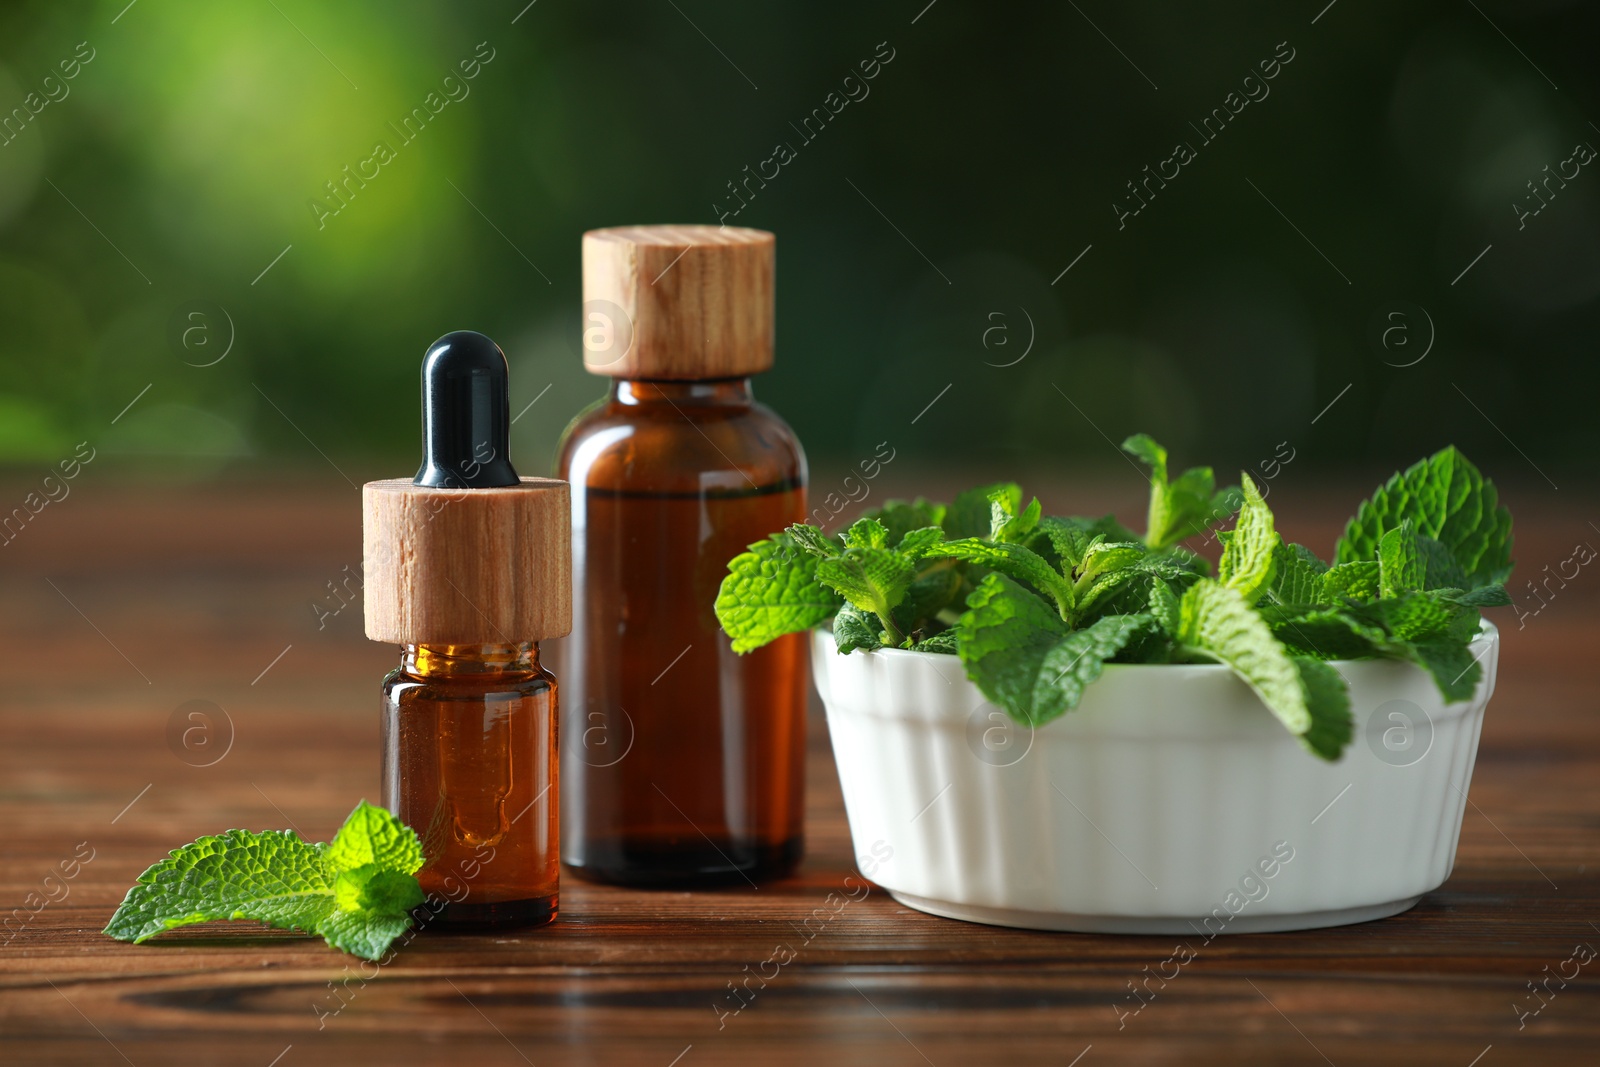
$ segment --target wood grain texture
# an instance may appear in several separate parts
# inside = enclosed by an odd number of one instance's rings
[[[581,242],[586,332],[599,325],[600,333],[585,335],[585,367],[593,373],[617,377],[653,379],[701,379],[745,376],[768,370],[773,363],[775,239],[771,233],[753,229],[696,225],[622,227],[589,231]],[[608,320],[590,319],[597,313]]]
[[[523,477],[519,486],[455,490],[414,486],[408,478],[369,482],[363,488],[363,561],[366,634],[373,640],[393,644],[508,644],[559,637],[570,631],[572,615],[570,497],[568,483],[556,479]]]
[[[1529,991],[1583,943],[1600,944],[1600,704],[1593,672],[1600,587],[1586,571],[1522,630],[1506,610],[1499,686],[1486,718],[1454,874],[1410,912],[1386,921],[1330,930],[1217,938],[1131,1018],[1128,986],[1171,956],[1176,939],[1032,933],[940,920],[901,907],[876,888],[840,907],[828,895],[853,892],[854,861],[824,728],[813,718],[808,769],[808,855],[796,877],[755,889],[646,893],[563,880],[560,920],[540,931],[494,935],[425,934],[376,975],[310,939],[248,926],[190,928],[135,948],[97,933],[135,876],[173,846],[227,827],[285,827],[325,841],[359,797],[377,798],[378,682],[396,655],[362,635],[360,589],[344,578],[361,555],[353,494],[258,488],[75,494],[0,557],[0,632],[12,662],[0,710],[0,917],[24,915],[0,934],[0,1063],[239,1065],[455,1064],[846,1065],[1095,1064],[1440,1064],[1455,1067],[1594,1062],[1600,1029],[1600,960],[1537,1001]],[[1513,501],[1520,563],[1532,575],[1585,539],[1583,520]],[[1272,501],[1284,515],[1309,515],[1291,534],[1326,547],[1349,501],[1297,500],[1284,488]],[[783,945],[795,954],[734,1013],[729,993]],[[1133,477],[1103,503],[1128,517],[1140,513],[1143,487]],[[1100,511],[1079,492],[1040,492],[1051,511]],[[174,715],[191,700],[210,700],[221,714],[205,725]],[[63,881],[62,866],[87,843],[94,856]],[[903,497],[940,488],[915,482],[878,490]]]

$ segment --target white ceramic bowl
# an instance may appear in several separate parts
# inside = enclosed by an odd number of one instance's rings
[[[1472,647],[1485,675],[1472,701],[1445,705],[1430,677],[1414,666],[1392,661],[1335,662],[1350,687],[1357,734],[1339,762],[1330,764],[1304,750],[1245,684],[1220,665],[1108,665],[1076,710],[1034,731],[1013,722],[969,681],[956,657],[894,650],[838,655],[831,634],[817,630],[812,655],[857,854],[878,860],[869,875],[907,906],[942,916],[1009,926],[1114,933],[1219,933],[1302,929],[1366,921],[1403,912],[1451,872],[1483,714],[1495,681],[1499,633],[1488,623]]]

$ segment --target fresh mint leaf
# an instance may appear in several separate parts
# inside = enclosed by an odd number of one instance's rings
[[[1348,601],[1342,606],[1310,610],[1300,615],[1272,619],[1273,634],[1293,652],[1322,659],[1392,658],[1410,661],[1430,672],[1447,703],[1467,699],[1473,695],[1481,672],[1468,647],[1481,627],[1477,609],[1454,601],[1456,590],[1412,592],[1367,603]]]
[[[407,912],[365,910],[350,911],[339,910],[329,915],[314,932],[321,934],[329,945],[367,960],[380,960],[394,940],[406,932],[412,924],[412,916]],[[410,907],[420,905],[425,899],[419,888]]]
[[[941,561],[919,572],[910,585],[902,602],[894,610],[893,614],[898,627],[907,634],[923,628],[943,610],[954,608],[963,586],[963,576],[954,561]]]
[[[931,652],[945,654],[956,654],[958,650],[958,641],[956,631],[948,628],[918,642],[912,647],[912,651]]]
[[[1145,558],[1147,551],[1143,544],[1096,541],[1085,553],[1081,562],[1075,569],[1078,583],[1082,585],[1105,573],[1127,567]]]
[[[1156,582],[1151,585],[1149,597],[1149,612],[1166,634],[1175,638],[1180,632],[1182,620],[1180,600],[1171,588],[1164,582]]]
[[[881,549],[889,547],[889,531],[884,524],[873,518],[860,518],[844,531],[843,537],[846,548],[871,549]]]
[[[1469,646],[1464,642],[1447,639],[1437,639],[1414,643],[1408,646],[1409,658],[1430,673],[1446,702],[1458,702],[1471,699],[1476,691],[1483,672],[1481,662],[1475,658]]]
[[[940,548],[941,554],[997,571],[1030,584],[1055,601],[1059,615],[1065,620],[1071,610],[1074,597],[1073,585],[1040,555],[1019,544],[996,543],[973,538],[944,542]]]
[[[1076,594],[1075,616],[1079,623],[1098,615],[1143,613],[1147,608],[1148,589],[1156,585],[1167,585],[1173,593],[1180,594],[1203,575],[1204,561],[1180,548],[1172,548],[1159,552],[1150,553],[1130,563],[1102,574]]]
[[[411,925],[410,911],[426,899],[414,875],[423,863],[417,835],[386,811],[362,802],[354,809],[331,845],[310,845],[292,831],[252,832],[238,829],[196,840],[143,872],[103,931],[112,938],[139,943],[167,930],[204,921],[246,919],[323,935],[330,945],[374,961]]]
[[[1282,543],[1274,528],[1274,517],[1251,479],[1245,475],[1242,480],[1243,502],[1236,525],[1225,545],[1218,568],[1218,581],[1239,593],[1247,603],[1254,604],[1271,584],[1275,565],[1275,550]]]
[[[870,516],[855,521],[837,541],[824,537],[819,530],[805,526],[792,526],[783,536],[804,551],[792,556],[752,545],[751,552],[732,561],[716,605],[717,615],[738,653],[760,646],[785,633],[808,629],[828,619],[845,601],[878,617],[885,643],[899,645],[903,634],[892,618],[894,609],[901,603],[916,575],[916,560],[939,543],[944,533],[937,525],[905,531],[895,537],[884,523]],[[892,538],[899,544],[889,547]]]
[[[1323,586],[1322,576],[1329,570],[1328,566],[1309,549],[1299,544],[1285,544],[1280,540],[1274,549],[1273,579],[1268,591],[1270,600],[1276,604],[1288,606],[1320,605],[1332,602]]]
[[[795,549],[822,559],[831,558],[841,554],[842,548],[838,541],[825,535],[819,528],[806,524],[796,524],[787,528],[783,533],[771,535],[770,539],[784,549]],[[758,551],[758,545],[751,545],[749,550]]]
[[[990,573],[968,599],[968,609],[955,626],[959,654],[968,674],[982,692],[1019,721],[1040,726],[1077,706],[1085,687],[1099,677],[1104,664],[1142,629],[1152,624],[1149,616],[1110,616],[1070,633],[1044,602],[1001,573]]]
[[[905,534],[913,530],[932,526],[939,527],[943,525],[947,510],[946,505],[928,501],[920,497],[912,502],[891,499],[880,508],[869,511],[862,517],[875,519],[884,525],[889,533],[889,545],[897,547]]]
[[[1389,643],[1389,636],[1382,627],[1362,620],[1339,608],[1314,608],[1301,614],[1269,619],[1273,635],[1294,653],[1325,660],[1365,658],[1380,655]]]
[[[1026,542],[1040,520],[1043,509],[1036,497],[1020,512],[1016,510],[1017,502],[1012,496],[1008,489],[996,493],[991,500],[991,528],[988,539],[999,542]]]
[[[1160,445],[1149,435],[1140,433],[1130,436],[1123,441],[1121,448],[1134,456],[1151,468],[1153,477],[1159,477],[1164,484],[1166,480],[1168,456],[1166,449]]]
[[[894,550],[914,560],[930,554],[936,554],[933,549],[943,540],[944,534],[942,529],[936,525],[906,532],[895,545]]]
[[[1422,589],[1424,584],[1424,563],[1421,548],[1410,518],[1402,521],[1400,525],[1384,533],[1379,542],[1378,557],[1380,568],[1380,598],[1391,598]]]
[[[1369,600],[1379,596],[1381,567],[1377,560],[1368,561],[1362,560],[1334,565],[1321,576],[1321,587],[1324,598],[1335,603],[1342,599]]]
[[[953,540],[965,538],[988,538],[992,528],[992,505],[996,494],[1004,494],[1006,498],[1014,500],[1013,511],[1019,506],[1022,495],[1021,487],[1013,483],[999,483],[967,490],[961,493],[953,500],[946,513],[943,525],[947,536]]]
[[[882,647],[882,626],[875,615],[847,604],[840,609],[834,619],[832,629],[839,653],[846,654],[856,650],[872,651]]]
[[[1312,724],[1301,737],[1302,744],[1314,754],[1328,761],[1336,761],[1353,737],[1354,727],[1348,686],[1336,670],[1320,660],[1298,656],[1293,659],[1300,678]]]
[[[320,847],[307,843],[292,831],[269,831],[258,833],[238,829],[203,837],[179,849],[141,874],[103,931],[115,939],[140,943],[163,931],[200,922],[229,919],[254,920],[281,927],[314,930],[336,907],[333,897],[334,873],[325,864]]]
[[[814,527],[797,526],[752,545],[729,563],[729,574],[723,579],[714,607],[716,618],[732,639],[732,649],[740,654],[756,649],[786,634],[805,631],[824,622],[839,609],[843,598],[817,580],[818,557],[815,550],[818,543],[840,553],[838,544],[823,537]]]
[[[1151,490],[1144,541],[1152,549],[1164,548],[1179,542],[1226,518],[1238,506],[1236,489],[1216,492],[1213,471],[1208,467],[1190,468],[1175,480],[1168,481],[1168,452],[1148,435],[1136,434],[1124,441],[1122,447],[1151,468]]]
[[[1031,707],[1027,709],[1008,709],[1021,720],[1041,725],[1077,707],[1087,686],[1099,678],[1105,665],[1137,635],[1154,624],[1152,618],[1143,614],[1105,616],[1086,627],[1069,633],[1046,652],[1041,661],[1033,689]]]
[[[1104,535],[1093,531],[1085,524],[1057,517],[1045,517],[1040,521],[1028,546],[1048,559],[1053,554],[1053,562],[1064,574],[1076,570],[1091,547],[1105,539]]]
[[[987,574],[967,598],[967,609],[954,627],[962,660],[967,673],[985,695],[1020,721],[1034,722],[1034,690],[1045,656],[1067,632],[1066,624],[1048,604],[1001,572]]]
[[[1464,607],[1437,593],[1429,592],[1413,592],[1349,608],[1351,614],[1373,625],[1382,627],[1394,641],[1424,640],[1449,635],[1464,620],[1469,621],[1473,632],[1477,629],[1478,614],[1476,610]]]
[[[1487,586],[1476,586],[1461,567],[1452,552],[1440,542],[1428,536],[1417,534],[1416,539],[1423,566],[1424,576],[1421,588],[1430,590],[1450,588],[1455,589],[1482,588]]]
[[[1496,488],[1453,445],[1395,475],[1363,502],[1336,547],[1336,563],[1377,559],[1381,538],[1409,518],[1417,533],[1436,540],[1450,552],[1470,587],[1504,582],[1511,572],[1512,533],[1510,511],[1499,505]]]
[[[901,601],[915,576],[915,562],[892,550],[884,548],[854,548],[843,556],[818,562],[816,570],[817,580],[838,593],[855,606],[878,616],[894,645],[901,638],[891,620],[891,611]]]
[[[332,871],[342,873],[370,867],[382,870],[395,870],[412,875],[423,866],[424,858],[420,842],[415,834],[385,809],[371,805],[363,801],[353,811],[325,849],[324,859]]]
[[[1461,605],[1475,608],[1501,606],[1511,606],[1514,602],[1503,586],[1495,584],[1478,587],[1472,590],[1464,590],[1453,588],[1435,590],[1441,597]]]
[[[1309,685],[1325,688],[1329,679],[1290,655],[1262,618],[1237,590],[1212,579],[1203,579],[1184,595],[1179,640],[1188,648],[1227,665],[1256,692],[1263,702],[1306,747],[1325,759],[1336,759],[1343,746],[1330,750],[1328,741],[1343,732],[1348,740],[1348,724],[1341,726],[1340,707],[1326,692],[1311,692]],[[1343,720],[1349,720],[1348,696],[1343,703]]]

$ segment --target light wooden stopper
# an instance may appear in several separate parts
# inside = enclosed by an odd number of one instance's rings
[[[605,228],[587,232],[582,241],[585,368],[592,373],[616,377],[654,379],[698,379],[745,376],[769,370],[773,363],[775,239],[771,233],[754,229],[698,225]]]
[[[554,479],[522,477],[519,487],[444,489],[414,486],[409,479],[376,480],[363,486],[364,598],[366,635],[371,639],[394,644],[510,644],[558,637],[569,633],[572,619],[570,497],[568,482]]]

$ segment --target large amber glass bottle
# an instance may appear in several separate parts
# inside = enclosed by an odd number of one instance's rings
[[[559,472],[572,485],[574,596],[573,634],[563,641],[562,852],[566,864],[594,879],[640,885],[751,883],[789,871],[801,856],[807,662],[804,635],[792,635],[742,657],[733,653],[712,609],[728,560],[750,544],[805,518],[806,463],[798,439],[777,415],[754,400],[748,375],[771,366],[772,236],[758,231],[692,227],[640,227],[585,235],[586,324],[622,351],[587,339],[588,369],[613,376],[607,396],[573,421],[559,446]]]

